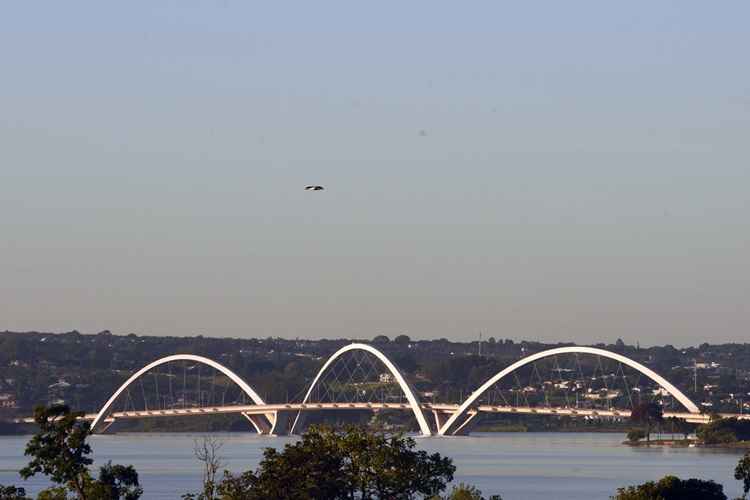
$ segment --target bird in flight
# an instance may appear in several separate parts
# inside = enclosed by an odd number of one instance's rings
[[[308,185],[303,188],[307,191],[319,191],[324,190],[324,187],[319,185]]]

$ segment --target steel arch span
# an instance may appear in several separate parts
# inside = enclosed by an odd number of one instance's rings
[[[140,377],[152,369],[164,364],[176,361],[191,361],[212,367],[226,376],[233,382],[257,405],[266,405],[263,400],[242,378],[226,367],[210,359],[201,356],[186,354],[180,354],[176,355],[172,355],[159,359],[145,366],[135,373],[124,383],[119,388],[109,399],[97,414],[91,425],[92,432],[96,430],[98,425],[105,419],[109,412],[111,407],[120,395],[134,382]],[[269,413],[264,415],[268,422],[261,425],[254,419],[246,415],[259,433],[267,432],[272,433],[275,427],[276,421],[276,413]]]
[[[301,404],[306,404],[309,400],[311,394],[319,380],[324,373],[337,358],[350,351],[359,350],[367,352],[375,356],[378,360],[382,362],[393,376],[404,393],[410,405],[419,425],[421,431],[424,436],[431,436],[432,433],[423,412],[419,401],[414,392],[398,369],[381,351],[370,345],[358,343],[354,343],[346,346],[339,350],[330,357],[319,371],[309,388]],[[290,431],[293,435],[300,418],[300,412],[298,412]]]
[[[438,430],[439,435],[453,434],[457,432],[464,426],[466,422],[461,422],[461,418],[466,416],[467,412],[479,397],[499,381],[516,370],[528,364],[544,358],[562,354],[589,354],[612,359],[628,366],[638,371],[658,384],[666,390],[675,398],[692,414],[700,414],[700,410],[686,395],[665,379],[649,368],[631,359],[619,354],[596,348],[588,347],[562,347],[544,351],[531,355],[516,362],[507,367],[488,380],[468,397]]]

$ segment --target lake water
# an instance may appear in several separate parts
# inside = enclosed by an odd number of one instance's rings
[[[741,452],[695,449],[635,448],[619,445],[624,438],[622,434],[546,433],[497,433],[492,434],[474,434],[469,437],[417,438],[420,447],[452,457],[457,468],[456,480],[476,485],[487,495],[501,494],[504,500],[584,500],[607,499],[621,486],[657,479],[667,474],[714,480],[723,484],[728,498],[739,496],[741,484],[733,478],[733,471]],[[193,442],[200,434],[116,434],[92,436],[91,442],[97,464],[111,460],[115,463],[132,464],[138,470],[146,499],[178,499],[182,493],[197,490],[200,486],[200,465],[193,457]],[[278,438],[236,433],[217,434],[225,443],[221,451],[228,469],[237,472],[257,467],[264,447],[281,447],[292,438]],[[0,484],[14,484],[25,487],[33,494],[46,485],[45,480],[34,478],[24,484],[16,473],[26,462],[23,452],[28,437],[0,436]]]

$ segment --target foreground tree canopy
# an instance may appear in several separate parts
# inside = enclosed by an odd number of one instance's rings
[[[374,433],[358,427],[351,427],[342,432],[326,427],[312,427],[298,442],[287,444],[281,452],[268,447],[257,470],[237,476],[226,473],[218,488],[219,498],[227,500],[282,499],[296,500],[319,499],[381,499],[406,500],[436,495],[442,492],[453,478],[455,468],[450,458],[416,449],[416,441],[407,437]]]
[[[618,489],[618,494],[612,498],[616,500],[728,500],[723,491],[723,486],[712,481],[693,479],[682,480],[674,476],[666,476],[657,482],[650,481],[640,485]]]
[[[46,489],[39,494],[38,500],[66,500],[69,494],[80,500],[137,500],[142,494],[138,479],[138,474],[132,466],[115,465],[108,463],[100,468],[99,477],[93,478],[88,467],[94,462],[89,456],[92,450],[86,441],[90,433],[89,424],[79,419],[83,412],[71,412],[67,406],[60,405],[47,408],[43,407],[36,408],[34,417],[39,429],[26,446],[25,454],[31,458],[30,463],[19,472],[22,478],[27,479],[40,473],[48,477],[57,486]],[[22,488],[0,487],[1,499],[26,499],[25,492]]]
[[[743,482],[743,499],[748,497],[747,496],[750,491],[750,451],[744,455],[744,456],[738,463],[735,469],[734,474],[735,479]]]

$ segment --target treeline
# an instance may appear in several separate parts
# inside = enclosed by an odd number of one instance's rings
[[[61,397],[71,406],[87,411],[95,411],[127,376],[147,363],[164,356],[179,353],[202,355],[220,362],[248,380],[267,401],[284,402],[299,396],[308,386],[317,371],[333,352],[356,339],[297,340],[276,338],[257,339],[214,338],[201,336],[185,337],[161,337],[111,334],[108,330],[91,336],[75,331],[58,334],[35,332],[0,332],[0,393],[15,396],[17,410],[27,413],[36,405],[51,402],[50,386],[62,381],[72,387]],[[441,401],[457,402],[492,375],[516,360],[535,352],[574,344],[556,344],[489,338],[480,347],[478,342],[454,342],[447,339],[417,340],[402,335],[391,339],[384,336],[358,340],[375,344],[408,375],[418,390],[434,394]],[[628,356],[667,376],[670,381],[698,400],[713,401],[713,410],[718,411],[726,404],[726,394],[750,394],[750,344],[703,345],[678,349],[672,346],[642,348],[619,341],[613,344],[599,344],[595,346]],[[694,371],[696,363],[713,368]]]
[[[738,442],[750,442],[750,420],[740,420],[736,418],[718,418],[704,425],[699,426],[696,431],[696,437],[704,444],[713,445],[737,443]]]

